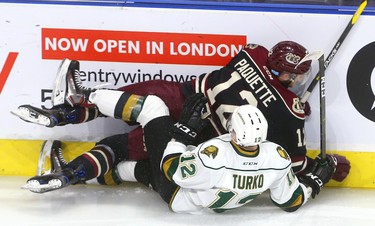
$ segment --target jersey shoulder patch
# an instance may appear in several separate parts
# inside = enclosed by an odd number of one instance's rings
[[[206,167],[215,168],[215,169],[220,168],[224,166],[226,161],[226,149],[228,149],[228,141],[219,138],[222,138],[220,137],[216,138],[214,138],[206,142],[199,146],[198,145],[199,150],[197,152],[199,158]]]
[[[267,160],[265,162],[271,166],[278,169],[284,169],[290,165],[291,164],[291,160],[288,154],[284,148],[277,144],[269,141],[265,142],[261,143],[260,148],[261,154],[266,157],[263,157]],[[266,154],[264,151],[262,154],[262,150],[267,150]]]
[[[290,158],[286,151],[280,146],[279,145],[276,149],[277,152],[283,159],[290,160]]]
[[[250,43],[246,45],[245,48],[254,49],[258,47],[260,45],[256,44],[252,44]]]
[[[204,149],[200,151],[200,153],[206,155],[210,158],[212,157],[212,159],[215,159],[218,154],[219,148],[213,145],[210,145],[204,148]]]

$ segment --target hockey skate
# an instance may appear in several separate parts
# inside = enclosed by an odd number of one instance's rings
[[[44,193],[50,191],[56,190],[78,182],[80,180],[76,177],[76,173],[70,168],[67,168],[62,170],[51,174],[47,174],[40,176],[36,176],[29,179],[25,185],[20,188],[25,189],[35,193]]]
[[[80,105],[84,106],[87,104],[88,98],[92,90],[83,86],[80,77],[79,61],[74,60],[64,59],[61,63],[58,69],[57,76],[55,81],[55,85],[52,94],[52,102],[53,106],[61,105],[62,104],[67,103],[73,107],[75,105]]]
[[[75,107],[71,107],[67,105],[63,105],[55,106],[50,109],[42,109],[29,105],[20,105],[17,109],[10,112],[14,115],[27,122],[33,123],[52,128],[50,127],[60,126],[68,124],[80,123],[80,114],[81,112],[79,108]]]
[[[42,148],[40,152],[38,163],[38,166],[36,174],[37,176],[41,176],[45,174],[59,172],[57,171],[62,171],[63,168],[68,164],[66,160],[64,158],[62,152],[62,145],[61,141],[55,140],[48,140],[43,143]]]
[[[62,154],[61,142],[57,140],[52,141],[48,140],[43,143],[38,162],[37,175],[29,179],[25,185],[20,188],[26,189],[36,193],[42,193],[53,190],[59,189],[68,185],[73,182],[76,182],[73,170],[69,168],[65,168],[67,164]]]
[[[21,105],[15,110],[10,112],[14,115],[27,122],[29,122],[48,127],[53,127],[57,125],[58,123],[57,118],[55,112],[50,111],[37,108],[30,105]]]

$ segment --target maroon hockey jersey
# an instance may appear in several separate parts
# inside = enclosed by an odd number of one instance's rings
[[[267,139],[271,141],[279,144],[287,150],[291,157],[304,157],[306,153],[306,149],[304,137],[304,122],[305,116],[298,97],[279,82],[277,78],[272,75],[266,65],[268,57],[268,49],[258,45],[248,44],[224,67],[218,70],[202,75],[194,81],[195,91],[203,93],[208,98],[209,102],[208,107],[217,130],[221,133],[226,133],[226,123],[229,116],[238,105],[251,104],[258,107],[268,120],[269,126]]]

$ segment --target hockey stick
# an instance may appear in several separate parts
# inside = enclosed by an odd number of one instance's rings
[[[350,21],[345,29],[334,46],[334,47],[329,54],[324,62],[324,70],[328,67],[343,42],[351,29],[357,21],[359,17],[360,16],[367,5],[367,0],[364,0],[359,6],[358,8],[352,17]],[[319,72],[318,72],[314,79],[312,81],[303,95],[301,99],[301,103],[306,103],[307,99],[310,97],[311,93],[317,84],[320,79]]]
[[[321,160],[325,161],[326,157],[326,113],[325,84],[325,68],[324,63],[325,65],[324,59],[324,55],[322,55],[319,59],[319,71],[318,73],[320,77],[320,152]]]

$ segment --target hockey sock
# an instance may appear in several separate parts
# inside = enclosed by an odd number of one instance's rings
[[[95,92],[91,93],[90,98],[90,102],[96,105],[99,109],[99,111],[105,115],[115,118],[121,119],[127,122],[135,122],[142,108],[145,97],[136,95],[129,94],[121,91],[113,90],[96,90]]]
[[[71,107],[67,105],[60,105],[52,108],[51,111],[57,110],[57,117],[59,124],[56,124],[59,126],[67,124],[77,124],[90,121],[98,117],[100,113],[96,107],[83,107],[79,106]]]
[[[114,155],[112,149],[105,145],[97,145],[91,150],[79,156],[70,162],[68,164],[66,168],[78,169],[80,166],[85,172],[85,176],[81,179],[87,180],[99,177],[109,172],[113,165],[114,159]]]
[[[137,163],[136,161],[123,161],[119,163],[118,163],[115,169],[117,172],[117,174],[122,181],[134,182],[138,182],[137,181],[135,174],[135,167]]]

